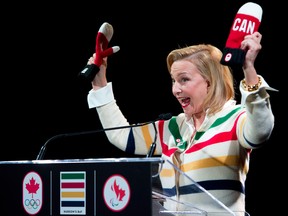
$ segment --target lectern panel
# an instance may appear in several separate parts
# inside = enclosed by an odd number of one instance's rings
[[[152,188],[151,177],[151,161],[144,159],[130,159],[78,160],[70,160],[16,161],[1,162],[0,165],[1,178],[0,179],[2,200],[1,203],[1,215],[81,215],[112,216],[143,215],[148,216],[152,214],[151,192]]]

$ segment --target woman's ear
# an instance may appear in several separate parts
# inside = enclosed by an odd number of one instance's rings
[[[206,80],[207,86],[208,89],[210,86],[210,81]]]

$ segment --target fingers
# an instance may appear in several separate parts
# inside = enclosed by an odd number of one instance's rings
[[[88,60],[87,64],[91,64],[94,63],[96,55],[96,53],[94,53]]]
[[[89,65],[93,63],[94,63],[94,58],[92,57],[91,56],[88,60],[87,64],[89,64]]]
[[[262,35],[258,32],[256,32],[250,35],[246,35],[244,38],[244,39],[241,44],[241,49],[246,50],[247,50],[252,48],[257,50],[261,49],[261,44],[260,44],[262,37]]]
[[[107,67],[107,57],[103,58],[103,60],[102,65],[106,67]]]
[[[250,35],[246,35],[244,38],[244,40],[252,39],[253,40],[260,42],[262,38],[262,35],[258,32],[254,32],[254,33]]]
[[[96,54],[94,52],[93,56],[88,59],[87,65],[90,65],[94,63],[95,61]],[[107,57],[105,57],[104,56],[103,61],[101,65],[105,65],[103,66],[107,67]]]
[[[258,32],[256,32],[253,34],[257,39],[261,40],[262,39],[262,35]]]

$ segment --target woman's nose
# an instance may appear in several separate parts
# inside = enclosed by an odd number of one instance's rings
[[[179,84],[175,83],[173,85],[172,91],[174,95],[177,95],[182,92],[181,86]]]

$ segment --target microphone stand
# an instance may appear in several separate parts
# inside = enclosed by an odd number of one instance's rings
[[[59,134],[52,137],[47,140],[41,148],[39,153],[37,156],[36,160],[42,160],[46,152],[47,146],[49,143],[56,139],[60,138],[76,136],[93,134],[95,133],[107,131],[112,130],[122,129],[136,127],[143,126],[152,123],[156,124],[153,122],[155,121],[150,121],[152,122],[148,122],[139,124],[131,125],[116,127],[102,129],[98,130],[94,130],[79,132],[71,133]]]
[[[149,151],[147,155],[146,156],[147,158],[152,157],[155,151],[156,147],[157,133],[157,131],[156,126],[154,121],[153,124],[155,132],[154,139],[154,140],[151,145],[149,149]]]
[[[154,140],[150,146],[148,153],[146,156],[148,158],[153,156],[155,152],[156,147],[156,143],[158,131],[156,128],[156,125],[154,120],[152,123],[155,131]],[[158,119],[156,120],[167,120],[171,118],[172,116],[172,114],[171,113],[167,113],[165,114],[160,114]]]
[[[109,128],[104,128],[99,130],[95,130],[79,132],[71,133],[59,134],[54,136],[47,140],[41,148],[38,155],[37,156],[36,160],[42,160],[45,154],[47,147],[48,144],[52,141],[59,138],[69,137],[76,136],[92,134],[100,132],[105,132],[105,131],[122,129],[129,128],[137,127],[146,125],[152,123],[154,127],[155,133],[154,140],[150,147],[148,154],[147,153],[146,157],[152,157],[154,153],[156,148],[157,132],[156,126],[155,122],[161,120],[167,120],[171,118],[172,117],[171,113],[168,113],[164,114],[160,114],[158,118],[156,120],[143,123],[139,123],[131,125],[122,126]]]

